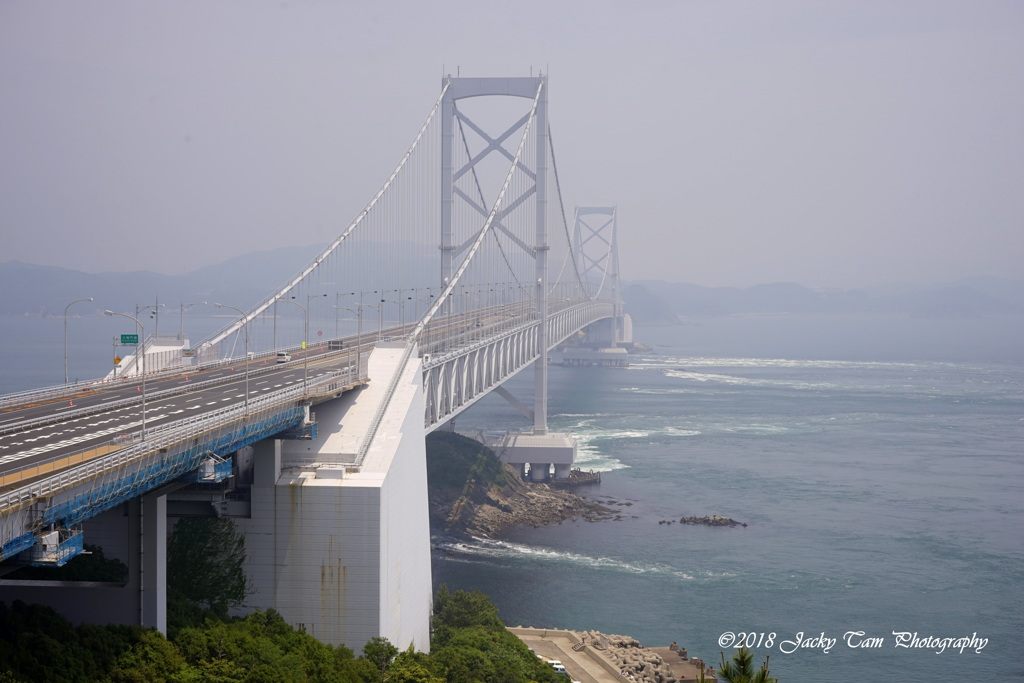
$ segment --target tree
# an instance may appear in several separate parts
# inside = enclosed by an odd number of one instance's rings
[[[226,615],[228,608],[241,605],[251,590],[244,568],[246,554],[243,535],[237,532],[232,520],[224,518],[181,518],[176,524],[167,546],[167,578],[169,599],[181,598],[195,605],[204,606],[220,616]]]
[[[484,594],[478,591],[451,591],[441,585],[435,599],[433,651],[430,657],[433,670],[451,683],[476,683],[483,680],[492,683],[524,683],[528,681],[551,681],[564,680],[555,673],[553,669],[531,653],[523,642],[505,628],[496,608]]]
[[[386,638],[377,636],[372,638],[364,645],[362,657],[374,665],[375,670],[379,671],[381,683],[387,680],[387,673],[389,667],[398,654],[398,649]]]
[[[499,616],[497,609],[485,594],[479,591],[468,591],[460,590],[452,592],[443,584],[438,590],[435,598],[433,626],[435,643],[442,646],[450,639],[455,630],[477,626],[482,626],[492,630],[504,630],[504,625]]]
[[[743,646],[736,651],[731,660],[727,662],[724,657],[724,653],[721,654],[721,664],[717,673],[719,679],[733,683],[778,683],[777,678],[771,677],[768,667],[769,656],[766,656],[759,669],[755,669],[753,663],[753,655],[747,647]]]
[[[178,650],[158,632],[151,630],[140,631],[138,642],[120,657],[111,670],[109,677],[115,683],[151,683],[168,680],[168,678],[182,669],[185,663],[184,659]]]
[[[395,657],[390,666],[388,674],[388,683],[447,683],[444,678],[435,675],[430,654],[416,651],[411,643],[409,647]]]

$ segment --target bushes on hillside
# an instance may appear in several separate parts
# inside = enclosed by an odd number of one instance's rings
[[[169,641],[156,631],[126,626],[73,626],[50,608],[16,602],[10,606],[0,603],[0,683],[43,681],[134,683],[150,682],[183,683],[214,681],[221,683],[263,683],[325,681],[344,683],[470,683],[553,683],[559,680],[553,670],[533,655],[519,639],[505,629],[492,603],[481,592],[449,591],[442,586],[435,601],[433,653],[401,651],[383,637],[369,640],[359,658],[346,646],[333,647],[291,627],[275,610],[256,611],[244,618],[220,618],[208,612],[204,625],[181,628]]]

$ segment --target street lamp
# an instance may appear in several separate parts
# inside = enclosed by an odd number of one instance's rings
[[[336,309],[335,334],[334,333],[335,338],[339,337],[339,319],[337,311],[340,309],[340,296],[354,296],[356,292],[336,292],[336,304],[332,307]]]
[[[143,312],[151,310],[153,312],[149,315],[155,322],[155,328],[154,337],[155,339],[159,338],[159,313],[161,308],[165,307],[165,304],[160,304],[157,299],[154,305],[136,305],[136,316],[139,316]]]
[[[146,391],[145,384],[146,380],[145,357],[145,345],[146,335],[144,325],[134,316],[124,313],[114,312],[110,310],[105,310],[103,315],[110,316],[119,316],[134,320],[137,325],[141,330],[142,368],[142,383],[141,387],[142,399],[142,422],[141,435],[142,441],[145,441],[146,435]],[[138,368],[139,359],[137,357],[135,367]],[[139,346],[136,346],[136,353],[138,353]]]
[[[413,289],[414,293],[413,301],[414,303],[414,309],[413,314],[417,322],[420,318],[418,303],[419,301],[423,301],[427,302],[425,312],[430,309],[430,301],[436,296],[430,292],[430,288],[426,288],[428,296],[424,297],[419,297],[419,287]]]
[[[279,301],[293,304],[300,307],[303,311],[304,317],[304,338],[302,343],[304,366],[304,376],[303,383],[304,397],[307,392],[308,368],[308,356],[309,352],[308,345],[308,311],[307,307],[294,300],[295,296],[290,299],[280,299]]]
[[[325,298],[329,297],[327,293],[323,293],[319,294],[311,294],[306,296],[307,300],[307,306],[309,309],[313,309],[312,301],[315,299]],[[307,337],[306,342],[307,346],[309,345],[308,338],[308,312],[306,318],[307,323],[306,336]],[[292,298],[295,299],[294,295]]]
[[[87,301],[93,301],[93,297],[89,297],[85,298],[81,298],[71,302],[65,307],[64,312],[64,365],[65,371],[64,380],[65,384],[68,384],[68,365],[67,342],[67,313],[70,306],[76,303]]]
[[[183,315],[184,311],[192,306],[197,305],[207,305],[206,300],[201,302],[181,303],[180,307],[179,322],[179,340],[184,341],[183,324]]]
[[[356,358],[356,370],[357,380],[361,369],[361,357],[362,335],[362,308],[374,306],[371,304],[356,304],[356,308],[334,306],[335,309],[345,310],[357,313],[357,338],[356,347],[357,351]]]
[[[248,415],[249,381],[249,344],[247,324],[249,320],[247,314],[240,309],[232,306],[219,303],[214,303],[215,307],[220,308],[229,308],[239,313],[243,319],[243,326],[245,346],[245,384],[244,407],[244,411],[246,418]]]

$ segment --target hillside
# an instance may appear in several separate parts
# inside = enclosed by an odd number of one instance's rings
[[[618,513],[572,493],[551,487],[546,484],[523,482],[511,467],[500,462],[491,450],[476,441],[453,432],[437,431],[427,437],[427,466],[431,525],[434,530],[450,534],[480,537],[492,537],[511,526],[541,526],[575,518],[595,521],[614,518]]]
[[[977,277],[937,284],[898,283],[864,289],[812,289],[796,283],[768,283],[745,288],[703,286],[680,282],[637,280],[626,283],[622,290],[626,308],[637,324],[674,324],[682,319],[747,314],[851,314],[874,313],[951,318],[1024,314],[1024,281]],[[219,264],[172,276],[148,271],[95,273],[10,261],[0,264],[0,315],[60,316],[68,302],[91,295],[95,301],[75,307],[78,316],[109,310],[128,310],[158,298],[172,307],[183,301],[227,301],[244,308],[256,304],[310,261],[321,249],[317,245],[246,253]],[[347,274],[348,282],[337,283],[338,291],[357,290],[364,273],[356,269]],[[410,273],[425,267],[424,263],[409,262],[401,268]],[[422,273],[423,282],[430,278],[430,273]]]
[[[704,287],[692,284],[646,280],[633,282],[623,290],[627,310],[637,324],[661,324],[679,319],[751,314],[891,314],[921,317],[966,318],[994,315],[1011,315],[1024,313],[1024,282],[982,277],[939,285],[926,285],[903,283],[861,290],[813,289],[794,283],[771,283],[744,288],[726,287]]]

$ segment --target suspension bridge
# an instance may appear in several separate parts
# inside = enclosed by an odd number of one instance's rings
[[[497,445],[502,458],[536,480],[567,476],[576,450],[571,435],[550,433],[547,424],[548,352],[586,330],[587,347],[573,352],[576,362],[616,362],[632,334],[619,295],[616,210],[612,205],[566,208],[548,120],[548,80],[543,76],[518,78],[444,78],[440,95],[395,170],[363,209],[318,256],[249,310],[218,304],[235,315],[230,325],[203,340],[169,347],[147,337],[141,319],[109,310],[135,322],[143,338],[137,352],[108,377],[85,384],[45,388],[0,399],[0,570],[22,564],[60,565],[81,551],[86,537],[132,567],[123,599],[111,600],[111,588],[34,586],[0,578],[0,598],[48,602],[78,621],[117,621],[166,628],[164,572],[168,515],[230,516],[245,535],[253,593],[248,606],[277,609],[288,621],[325,641],[357,647],[378,634],[401,646],[429,647],[431,587],[424,438],[494,390],[532,418],[532,430],[507,436]],[[534,374],[532,403],[513,396],[500,385],[530,365]]]

